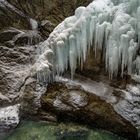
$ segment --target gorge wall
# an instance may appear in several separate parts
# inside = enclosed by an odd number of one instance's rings
[[[65,114],[69,119],[71,117],[77,120],[80,118],[80,110],[85,113],[81,118],[83,121],[86,115],[90,123],[96,124],[96,120],[98,120],[97,126],[110,130],[117,125],[117,128],[111,131],[121,134],[126,137],[138,139],[137,132],[140,125],[140,80],[139,76],[124,74],[128,70],[134,74],[139,74],[139,21],[137,17],[139,13],[139,0],[134,0],[131,4],[130,0],[123,1],[109,0],[95,0],[95,3],[90,0],[74,0],[70,1],[66,0],[7,0],[0,0],[0,107],[5,107],[11,105],[20,104],[23,116],[28,115],[32,117],[34,116],[48,120],[56,121]],[[75,82],[71,85],[73,81],[68,78],[69,83],[65,82],[61,82],[59,77],[58,83],[50,84],[48,93],[46,83],[49,78],[54,80],[56,75],[62,76],[65,71],[71,72],[71,78],[75,78],[74,74],[78,67],[80,74],[87,78],[83,83],[83,79],[77,79],[78,85]],[[106,77],[105,72],[99,71],[103,67],[108,70],[110,77],[116,76],[113,80],[109,80],[108,75]],[[123,73],[123,78],[117,77],[118,73]],[[4,114],[6,114],[7,108],[4,113],[1,117],[9,117]],[[104,127],[104,125],[110,122],[110,125]],[[87,5],[91,3],[88,7],[82,7]],[[110,44],[106,43],[108,38]],[[89,73],[84,70],[90,70]],[[19,115],[17,111],[16,117]],[[88,111],[91,113],[87,115]],[[98,26],[92,26],[96,24]],[[75,11],[78,6],[79,8]]]

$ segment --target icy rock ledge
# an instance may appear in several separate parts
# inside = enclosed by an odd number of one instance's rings
[[[106,0],[95,0],[86,7],[80,7],[75,10],[75,15],[67,18],[61,23],[56,27],[49,37],[45,42],[41,44],[41,49],[39,52],[40,55],[38,61],[40,61],[38,66],[43,69],[39,71],[44,71],[49,68],[48,62],[45,58],[48,53],[48,49],[52,50],[54,54],[50,62],[54,66],[52,70],[53,75],[60,75],[66,70],[70,67],[71,73],[72,78],[78,65],[81,66],[81,70],[88,54],[88,52],[92,47],[95,51],[95,55],[97,48],[102,50],[104,55],[103,59],[105,60],[106,65],[106,69],[109,73],[110,77],[116,76],[121,69],[122,76],[126,68],[129,74],[140,74],[140,55],[137,53],[139,49],[140,41],[140,1],[138,0]],[[49,73],[46,77],[48,77]],[[42,80],[42,74],[41,77]]]
[[[19,112],[20,104],[17,104],[13,106],[3,107],[5,108],[0,108],[0,131],[5,131],[3,130],[8,129],[16,127],[19,123],[20,119],[19,121]]]

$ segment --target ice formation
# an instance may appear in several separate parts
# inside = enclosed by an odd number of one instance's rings
[[[41,71],[46,67],[50,68],[49,67],[50,63],[54,66],[51,70],[53,75],[57,74],[60,75],[66,70],[70,68],[71,72],[71,76],[73,76],[78,65],[82,67],[84,62],[85,62],[88,50],[92,47],[95,51],[96,54],[96,48],[104,50],[105,58],[106,68],[110,76],[111,77],[116,76],[121,69],[122,76],[125,69],[130,74],[140,74],[140,55],[138,54],[140,43],[140,0],[95,0],[86,7],[80,7],[75,10],[75,15],[67,18],[61,23],[56,27],[49,37],[41,46],[41,55],[38,61],[39,65],[38,66]],[[48,49],[52,50],[53,56],[52,54],[51,62],[48,62],[45,57],[48,53]]]

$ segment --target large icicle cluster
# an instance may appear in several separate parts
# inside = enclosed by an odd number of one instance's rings
[[[38,60],[39,64],[38,66],[41,71],[45,67],[49,67],[48,62],[44,56],[47,56],[48,52],[48,48],[52,50],[53,56],[51,62],[53,65],[53,74],[61,74],[70,67],[71,71],[71,76],[73,77],[75,70],[79,64],[82,68],[83,64],[86,59],[87,52],[90,47],[94,47],[94,50],[98,49],[102,49],[104,47],[106,59],[106,67],[111,77],[117,75],[120,68],[123,76],[124,69],[127,69],[130,74],[135,73],[140,74],[140,56],[138,55],[138,51],[140,44],[140,0],[95,0],[86,7],[80,7],[75,10],[75,15],[67,18],[61,23],[56,27],[49,37],[42,45],[42,54]]]

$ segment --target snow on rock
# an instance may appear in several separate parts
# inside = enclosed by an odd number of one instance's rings
[[[37,30],[38,28],[38,24],[36,20],[31,18],[30,19],[30,24],[32,28],[32,30]]]
[[[138,84],[136,85],[127,85],[127,89],[125,90],[123,90],[121,91],[124,96],[123,99],[118,102],[114,107],[115,110],[121,114],[128,120],[129,120],[136,126],[140,126],[140,104],[139,106],[140,102],[140,85]]]
[[[0,108],[0,130],[3,131],[5,129],[9,129],[13,127],[16,127],[19,123],[19,110],[20,106],[21,105],[17,104],[13,106],[3,107],[5,108]]]
[[[81,66],[81,70],[88,54],[88,50],[92,47],[96,50],[96,48],[103,49],[106,57],[105,60],[106,64],[106,68],[109,73],[110,77],[116,76],[121,68],[122,76],[125,69],[127,69],[129,74],[135,73],[140,75],[140,57],[137,53],[140,43],[140,1],[138,0],[95,0],[86,7],[80,7],[75,10],[75,15],[67,18],[61,23],[56,27],[49,37],[41,46],[41,58],[48,52],[48,48],[54,52],[52,61],[53,67],[52,71],[53,75],[60,75],[66,70],[70,67],[72,79],[77,66]],[[44,66],[48,67],[46,59],[42,59],[38,58],[42,61],[39,63],[44,63]]]
[[[112,97],[113,88],[108,85],[108,83],[107,79],[105,79],[106,83],[101,81],[100,82],[94,81],[92,80],[79,75],[75,74],[75,76],[73,80],[69,79],[70,78],[58,77],[56,75],[56,77],[55,81],[57,82],[68,83],[68,86],[72,85],[74,88],[74,85],[81,88],[87,92],[92,93],[90,94],[95,94],[101,98],[101,99],[105,100],[109,103],[113,104],[115,103],[117,99],[113,97],[115,96],[113,95]],[[78,99],[78,94],[77,97]],[[74,99],[73,100],[74,102]]]
[[[138,75],[133,75],[132,78],[135,82],[140,83],[140,76]]]

